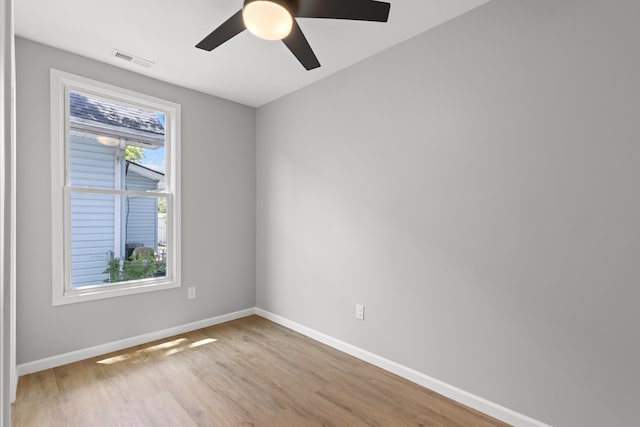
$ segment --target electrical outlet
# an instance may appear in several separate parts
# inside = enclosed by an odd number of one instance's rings
[[[364,305],[360,304],[356,304],[356,319],[362,320],[363,322],[364,318]]]
[[[196,297],[196,287],[189,287],[188,290],[188,299],[195,299]]]

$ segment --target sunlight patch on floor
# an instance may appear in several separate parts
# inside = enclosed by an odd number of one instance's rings
[[[209,338],[202,339],[194,342],[190,342],[189,339],[182,337],[150,346],[131,353],[122,354],[97,361],[98,364],[109,365],[129,360],[135,357],[138,359],[145,354],[157,354],[161,350],[167,350],[162,354],[165,356],[169,356],[184,351],[185,349],[194,348],[209,344],[218,341],[217,339]],[[134,358],[133,362],[136,363]]]
[[[146,348],[142,351],[151,351],[151,352],[160,350],[176,346],[183,342],[188,340],[185,338],[179,338],[174,340],[162,343],[152,346]]]
[[[206,339],[200,340],[193,343],[188,346],[192,348],[197,347],[211,343],[217,341],[217,339],[208,338]]]
[[[103,364],[107,364],[107,365],[128,360],[132,356],[129,354],[122,354],[124,355],[120,355],[105,359],[99,361],[96,363]]]

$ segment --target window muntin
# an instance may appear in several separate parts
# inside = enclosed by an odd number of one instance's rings
[[[57,71],[52,69],[52,165],[54,249],[54,305],[180,286],[180,262],[178,170],[180,105]],[[62,202],[55,202],[62,189]]]

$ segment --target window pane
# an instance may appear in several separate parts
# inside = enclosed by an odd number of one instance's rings
[[[97,194],[71,193],[71,261],[72,273],[71,288],[76,289],[88,286],[116,284],[132,280],[166,276],[166,199],[162,197],[139,197]]]
[[[71,186],[116,189],[128,189],[129,172],[132,168],[134,174],[145,177],[156,182],[155,190],[164,188],[165,156],[165,118],[163,114],[138,108],[110,100],[70,91],[68,100],[69,104],[69,135],[70,181]]]

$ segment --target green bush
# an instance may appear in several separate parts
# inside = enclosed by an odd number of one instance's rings
[[[114,283],[123,281],[136,280],[153,277],[158,273],[158,275],[166,275],[166,260],[156,261],[154,256],[137,257],[133,253],[128,260],[124,261],[122,268],[120,267],[121,262],[120,258],[113,258],[108,261],[108,266],[103,272],[103,274],[109,274],[108,278],[103,280],[106,283]]]
[[[103,272],[103,274],[108,274],[110,278],[104,279],[104,283],[111,283],[118,282],[124,280],[122,272],[120,269],[120,258],[116,257],[109,260],[107,268]]]
[[[124,280],[137,280],[152,277],[157,269],[157,264],[154,257],[137,257],[132,254],[130,258],[124,263],[123,270]]]

